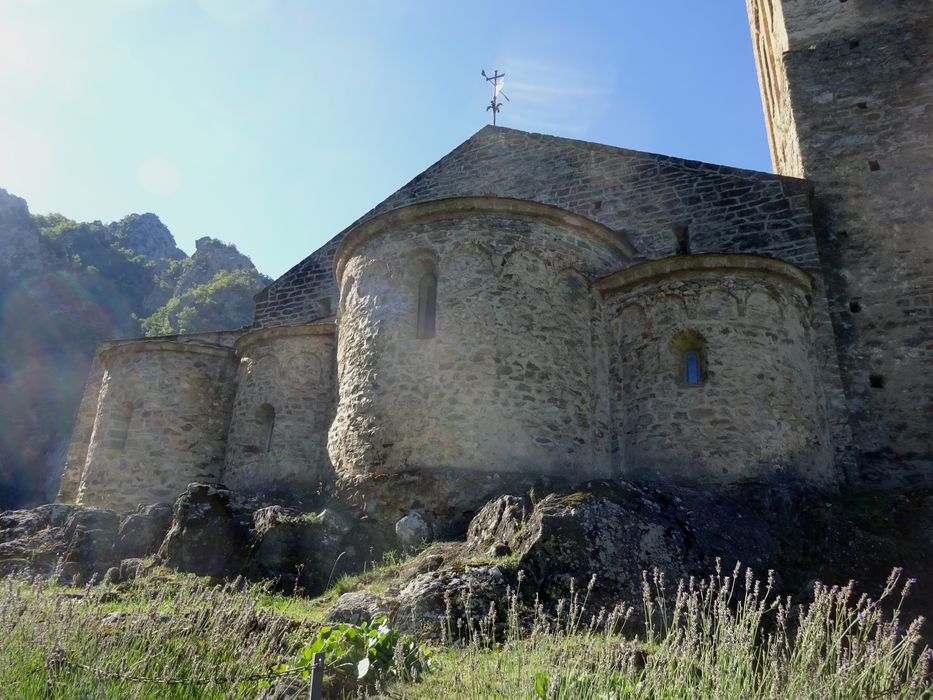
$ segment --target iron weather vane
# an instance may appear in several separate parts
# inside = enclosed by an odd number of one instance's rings
[[[502,90],[505,74],[500,74],[496,68],[493,76],[487,76],[484,69],[480,72],[486,81],[492,83],[493,92],[491,102],[486,108],[487,111],[492,111],[493,123],[494,127],[496,124],[496,114],[500,111],[502,104],[498,99],[500,95],[507,101],[510,101],[508,97]]]

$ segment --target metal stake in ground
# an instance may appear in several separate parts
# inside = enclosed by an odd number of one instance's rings
[[[316,653],[313,657],[313,664],[309,687],[309,700],[322,700],[324,661],[324,653]]]
[[[505,74],[499,74],[498,69],[495,70],[493,76],[488,76],[483,68],[481,72],[486,81],[492,83],[493,93],[490,103],[487,107],[487,111],[492,111],[493,121],[493,126],[496,126],[496,114],[501,110],[502,103],[497,100],[500,94],[506,101],[510,101],[506,94],[502,90]]]

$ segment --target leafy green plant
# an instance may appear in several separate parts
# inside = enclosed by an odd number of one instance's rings
[[[302,648],[293,661],[279,666],[274,670],[285,673],[301,668],[306,668],[302,675],[305,679],[310,675],[315,654],[322,653],[327,668],[343,676],[367,683],[387,679],[405,681],[417,679],[430,667],[430,651],[423,645],[389,627],[386,616],[381,615],[360,624],[339,623],[323,626],[310,644]]]

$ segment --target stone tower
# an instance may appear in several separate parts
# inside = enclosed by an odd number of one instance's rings
[[[775,172],[809,179],[814,185],[814,204],[820,261],[826,275],[833,324],[859,467],[856,481],[906,485],[931,478],[933,451],[933,4],[928,0],[747,0],[765,116]]]

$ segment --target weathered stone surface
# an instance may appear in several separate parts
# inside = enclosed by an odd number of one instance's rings
[[[244,571],[253,579],[273,579],[280,589],[289,592],[299,589],[308,594],[320,593],[329,582],[345,574],[362,568],[368,552],[366,530],[362,527],[358,533],[352,533],[353,523],[349,518],[332,510],[325,510],[318,513],[304,513],[279,506],[270,506],[255,511],[249,562]]]
[[[129,558],[121,560],[118,570],[119,580],[124,581],[132,580],[144,573],[147,567],[146,562],[140,558]]]
[[[367,591],[355,591],[341,595],[333,606],[327,609],[324,614],[324,619],[328,621],[356,624],[363,622],[368,622],[377,615],[389,613],[389,609],[385,601],[377,594]]]
[[[503,623],[509,583],[499,567],[467,567],[459,569],[445,569],[416,576],[399,591],[395,604],[394,623],[398,629],[429,637],[441,637],[450,625],[449,632],[455,637],[465,634],[465,630],[457,630],[457,620],[479,620],[486,617],[494,607],[499,623]]]
[[[121,554],[125,557],[140,558],[156,553],[172,524],[173,506],[169,503],[158,503],[153,505],[140,506],[137,511],[123,518],[119,528],[119,546]]]
[[[933,478],[933,358],[928,343],[933,334],[933,238],[930,234],[933,140],[933,70],[933,4],[926,2],[837,2],[833,0],[781,1],[747,0],[774,168],[779,173],[808,178],[814,185],[817,241],[828,291],[860,470],[857,481],[911,488],[917,483]]]
[[[395,530],[396,540],[400,548],[404,551],[410,551],[420,546],[431,538],[431,533],[430,528],[418,512],[412,511],[407,515],[399,519],[395,524]]]
[[[193,482],[175,502],[171,527],[158,552],[159,560],[168,566],[193,573],[218,577],[235,575],[242,569],[248,554],[249,532],[252,522],[251,512],[240,507],[230,491],[220,486]]]
[[[331,323],[306,326],[264,329],[247,334],[237,341],[236,350],[239,361],[237,373],[237,389],[227,441],[224,481],[237,491],[275,493],[282,500],[309,509],[335,479],[326,450],[328,430],[333,419],[336,401],[335,356],[336,349],[335,326]]]
[[[489,547],[514,542],[534,510],[534,506],[529,498],[505,495],[489,501],[474,517],[469,524],[466,541],[473,550],[479,551]]]
[[[190,338],[185,342],[171,342],[161,339],[130,341],[107,345],[99,355],[104,370],[92,437],[78,494],[78,503],[131,512],[140,504],[172,500],[192,481],[217,480],[222,470],[226,437],[233,397],[234,355],[221,338]]]
[[[730,567],[736,560],[761,571],[778,558],[779,548],[769,525],[752,505],[737,498],[670,486],[660,490],[626,484],[593,483],[578,492],[548,495],[526,512],[524,498],[504,497],[489,503],[471,523],[466,544],[468,552],[488,554],[489,545],[503,547],[503,553],[515,555],[518,569],[524,571],[530,589],[552,601],[569,596],[572,581],[578,591],[594,582],[590,602],[597,606],[625,601],[637,604],[641,597],[642,571],[663,570],[670,581],[681,577],[709,575],[718,556]]]
[[[112,512],[75,506],[54,504],[39,507],[32,510],[10,511],[0,514],[0,573],[5,574],[17,571],[44,576],[56,576],[66,581],[77,579],[84,581],[96,575],[99,579],[109,567],[119,564],[118,544],[120,516]]]
[[[842,482],[844,475],[836,465],[845,461],[847,443],[837,444],[838,454],[833,453],[827,393],[818,378],[827,356],[816,344],[810,312],[813,291],[809,277],[796,268],[778,261],[751,256],[706,254],[674,257],[638,265],[600,280],[612,344],[609,351],[610,401],[614,434],[624,457],[619,473],[623,478],[679,480],[712,484],[783,475],[830,484]],[[695,384],[686,379],[685,356],[692,351],[699,364]]]
[[[92,509],[82,509],[75,512],[69,519],[65,526],[64,536],[68,545],[64,555],[65,562],[73,565],[84,575],[91,571],[104,571],[112,563],[118,562],[120,558],[118,550],[120,515],[111,511]]]

